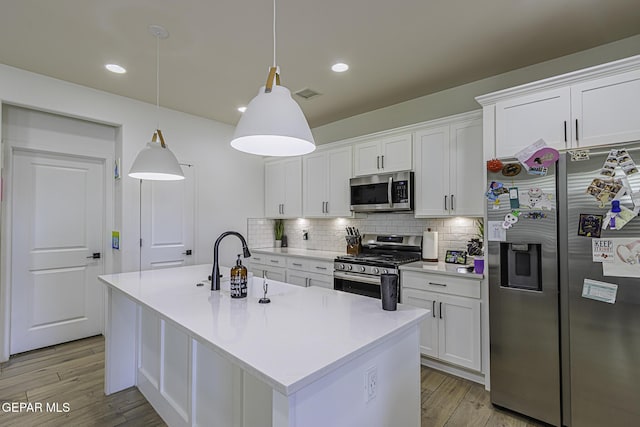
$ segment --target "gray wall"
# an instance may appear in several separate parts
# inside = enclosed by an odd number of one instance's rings
[[[317,127],[312,130],[317,144],[322,144],[430,120],[459,113],[475,110],[481,108],[474,98],[481,95],[604,63],[640,54],[640,34],[619,41],[491,77],[397,104]]]

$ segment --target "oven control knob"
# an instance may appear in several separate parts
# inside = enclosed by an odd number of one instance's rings
[[[383,274],[388,274],[388,270],[386,269],[384,269],[383,272]]]
[[[348,265],[347,269],[348,267],[348,270],[352,270],[353,268],[353,266],[352,265]]]
[[[361,272],[365,272],[366,268],[364,266],[360,266],[360,270]]]
[[[374,274],[378,274],[379,273],[379,269],[375,267],[372,269],[372,271]]]
[[[338,268],[342,270],[346,269],[345,268],[345,265],[343,264],[339,264]]]

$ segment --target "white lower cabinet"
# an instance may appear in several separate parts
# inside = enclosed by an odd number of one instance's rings
[[[481,358],[481,324],[480,281],[478,280],[414,272],[402,272],[402,303],[411,305],[431,310],[431,315],[422,322],[420,330],[420,348],[423,355],[476,371],[481,371],[482,367]]]

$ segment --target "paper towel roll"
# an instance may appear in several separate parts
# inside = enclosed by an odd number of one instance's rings
[[[438,262],[438,232],[424,231],[423,235],[422,248],[422,257],[423,261]]]

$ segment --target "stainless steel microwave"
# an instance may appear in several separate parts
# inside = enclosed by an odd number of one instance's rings
[[[356,212],[378,212],[401,211],[412,211],[414,207],[413,197],[414,191],[414,173],[410,171],[404,171],[395,173],[371,175],[353,178],[350,179],[350,210]]]

